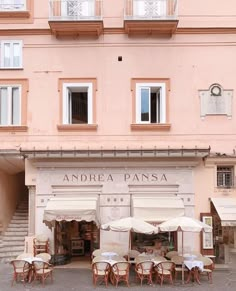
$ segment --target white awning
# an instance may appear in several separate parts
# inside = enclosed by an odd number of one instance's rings
[[[44,211],[43,221],[46,225],[50,226],[54,225],[55,221],[73,221],[71,220],[80,221],[84,220],[87,221],[94,221],[98,225],[98,216],[97,197],[88,197],[82,196],[84,197],[80,197],[66,198],[68,197],[60,198],[51,198],[48,202]]]
[[[236,199],[234,198],[211,198],[211,200],[216,209],[217,212],[221,220],[221,225],[224,226],[236,226]]]
[[[132,195],[132,216],[146,220],[144,221],[159,223],[175,217],[182,216],[185,214],[184,204],[182,199],[178,197],[157,197],[141,196],[143,197]]]

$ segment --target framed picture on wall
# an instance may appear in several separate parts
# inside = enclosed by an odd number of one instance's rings
[[[203,249],[213,249],[213,233],[212,231],[210,232],[203,232]],[[203,216],[202,219],[204,223],[212,227],[213,225],[212,220],[212,216]]]

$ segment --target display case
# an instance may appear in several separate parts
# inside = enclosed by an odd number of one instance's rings
[[[83,256],[84,254],[84,240],[80,239],[76,239],[75,237],[75,239],[71,239],[71,255],[74,256]]]

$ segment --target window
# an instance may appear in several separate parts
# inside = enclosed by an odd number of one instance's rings
[[[233,167],[229,166],[218,166],[217,169],[217,187],[230,188],[233,186],[233,177],[234,171]]]
[[[5,40],[0,42],[1,48],[1,65],[0,63],[1,68],[22,68],[22,41],[5,41]]]
[[[67,17],[74,17],[83,18],[90,17],[95,15],[94,8],[95,10],[95,4],[94,0],[66,0],[68,1],[63,1],[61,2],[62,8],[62,16]]]
[[[134,0],[133,6],[134,16],[148,18],[158,17],[159,18],[165,16],[166,16],[166,1],[164,0],[160,1],[160,0],[151,1],[143,0]]]
[[[21,87],[20,85],[8,86],[10,85],[3,86],[5,85],[0,85],[0,126],[19,125],[20,125],[21,121],[21,97],[20,99],[21,93]]]
[[[92,83],[65,83],[63,86],[63,124],[93,124],[92,108],[93,104],[92,103],[92,96],[93,88]]]
[[[0,0],[0,11],[10,11],[21,10],[25,10],[26,8],[26,0]]]
[[[165,88],[165,84],[157,83],[142,83],[140,84],[136,84],[136,90],[137,94],[136,99],[137,104],[136,113],[136,123],[165,123],[166,119],[166,102],[165,93],[166,89]]]

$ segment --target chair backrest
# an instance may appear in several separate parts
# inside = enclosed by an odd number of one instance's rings
[[[94,257],[98,256],[102,256],[101,255],[103,251],[101,249],[97,249],[93,251],[92,256]]]
[[[51,257],[51,255],[47,253],[41,253],[36,255],[37,258],[41,258],[43,261],[48,262],[50,261]]]
[[[204,256],[200,257],[198,257],[198,260],[203,262],[204,268],[207,267],[211,269],[213,269],[214,263],[213,265],[213,261],[209,258]]]
[[[178,255],[178,252],[176,251],[170,251],[168,252],[167,252],[165,256],[169,259],[170,259],[174,256]]]
[[[19,255],[18,255],[16,259],[18,259],[31,258],[35,256],[31,253],[23,253]]]
[[[130,264],[127,262],[119,262],[115,263],[112,267],[112,268],[114,272],[119,274],[119,272],[123,272],[121,273],[125,272],[128,273],[129,271]]]
[[[141,261],[143,262],[139,262],[136,266],[136,269],[142,272],[143,273],[151,273],[153,269],[154,263],[151,261]]]
[[[173,262],[169,261],[163,261],[165,262],[160,262],[156,267],[159,273],[164,273],[165,270],[166,272],[166,270],[170,271],[170,272],[174,270],[175,266],[175,264]]]
[[[98,256],[94,257],[92,261],[93,263],[98,262],[105,261],[108,259],[104,256]]]
[[[34,261],[32,262],[34,269],[34,271],[36,274],[39,273],[41,274],[44,273],[44,270],[49,269],[50,265],[49,263],[42,261]]]
[[[183,261],[184,261],[184,257],[179,255],[176,255],[172,257],[171,260],[171,261],[177,265],[182,265]]]
[[[98,274],[98,275],[102,273],[100,272],[105,272],[103,273],[108,274],[110,269],[110,267],[109,263],[102,261],[98,262],[94,262],[92,265],[92,269],[93,273]]]
[[[40,234],[36,236],[36,241],[39,242],[43,242],[41,243],[45,242],[46,243],[48,241],[48,237],[47,236],[43,234]]]
[[[20,272],[25,272],[30,270],[30,265],[27,261],[19,259],[14,259],[16,260],[12,260],[11,263],[13,265],[14,271],[19,273]]]

